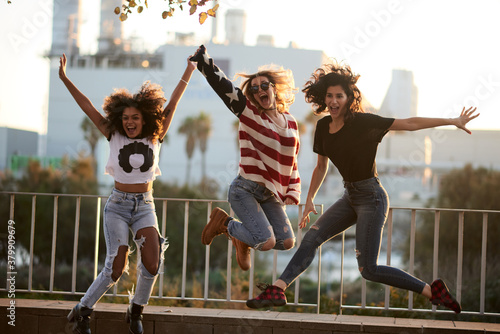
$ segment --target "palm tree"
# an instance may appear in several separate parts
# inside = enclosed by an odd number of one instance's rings
[[[196,127],[197,137],[199,145],[200,150],[202,154],[202,179],[205,179],[206,175],[206,158],[205,154],[207,149],[208,139],[210,137],[212,130],[212,121],[211,116],[203,111],[201,111],[196,121]]]
[[[239,154],[239,119],[233,120],[232,127],[236,134],[235,138],[236,140],[236,144],[237,154]]]
[[[80,125],[84,135],[84,139],[88,142],[91,151],[90,154],[92,159],[92,163],[94,171],[94,175],[97,175],[97,162],[95,154],[97,144],[100,139],[102,135],[100,131],[93,123],[88,117],[84,117]]]
[[[188,185],[190,178],[191,164],[191,160],[194,152],[196,141],[196,119],[192,117],[186,117],[181,125],[178,130],[178,133],[186,135],[186,144],[185,148],[188,159],[188,164],[186,174],[186,179],[185,184]]]

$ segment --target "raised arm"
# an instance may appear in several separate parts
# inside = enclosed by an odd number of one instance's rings
[[[325,177],[328,170],[328,157],[318,154],[317,157],[317,164],[314,170],[312,175],[306,202],[301,220],[299,224],[299,228],[304,228],[308,224],[310,220],[309,215],[312,211],[315,214],[317,214],[314,204],[314,199],[317,193],[323,182]]]
[[[159,134],[159,138],[162,139],[164,138],[170,126],[178,104],[180,101],[186,89],[191,77],[193,72],[196,68],[196,63],[189,60],[188,57],[186,68],[182,76],[174,90],[167,105],[164,110],[163,128],[161,133]]]
[[[205,46],[201,45],[195,53],[190,59],[191,60],[197,63],[198,70],[204,75],[210,85],[230,110],[238,117],[239,117],[245,108],[247,100],[240,88],[234,86],[232,82],[228,80],[224,73],[214,63],[213,59],[207,54]]]
[[[463,130],[469,134],[472,132],[466,128],[466,124],[480,115],[479,113],[475,115],[476,108],[470,108],[466,110],[464,107],[459,117],[453,118],[435,118],[415,117],[403,119],[396,119],[388,130],[412,131],[429,128],[432,128],[440,126],[453,125],[458,128]]]
[[[105,137],[108,138],[108,132],[102,114],[96,109],[92,103],[73,83],[66,75],[66,67],[67,59],[64,53],[60,58],[59,77],[65,85],[68,90],[73,97],[75,101]]]

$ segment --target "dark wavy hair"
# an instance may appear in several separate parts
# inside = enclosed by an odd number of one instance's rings
[[[154,141],[158,138],[163,126],[163,106],[166,101],[162,87],[147,80],[141,87],[138,93],[132,95],[127,89],[115,89],[113,93],[104,99],[103,109],[105,112],[105,118],[108,132],[111,134],[117,131],[122,135],[126,136],[122,121],[122,116],[123,112],[126,107],[136,107],[141,113],[145,122],[140,138],[150,138]]]
[[[274,64],[266,65],[259,68],[257,73],[252,74],[238,73],[235,77],[242,77],[244,80],[241,85],[242,90],[247,99],[261,111],[262,109],[252,93],[250,91],[251,81],[258,76],[266,77],[275,87],[276,91],[276,103],[277,111],[281,113],[288,111],[290,105],[294,103],[295,99],[295,93],[298,89],[294,87],[294,78],[291,70],[282,67]]]
[[[354,113],[360,112],[364,112],[362,105],[362,96],[360,91],[356,85],[360,75],[354,74],[349,66],[340,64],[333,59],[332,62],[323,65],[319,68],[315,70],[311,77],[302,90],[305,94],[305,99],[307,103],[313,103],[313,113],[317,115],[324,113],[327,107],[325,103],[326,92],[329,86],[333,86],[340,85],[346,94],[348,99],[345,120],[347,121],[352,118]]]

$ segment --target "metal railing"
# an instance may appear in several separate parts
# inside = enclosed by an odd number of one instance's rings
[[[8,225],[25,224],[30,223],[29,250],[26,249],[28,256],[28,282],[26,288],[15,287],[17,292],[53,294],[80,295],[84,293],[77,291],[78,252],[82,203],[82,199],[95,201],[95,222],[93,260],[93,278],[97,277],[100,268],[99,255],[106,252],[100,246],[99,238],[104,200],[108,196],[89,195],[7,192],[0,192],[1,200],[0,205],[9,208]],[[444,212],[458,214],[458,227],[456,263],[456,298],[460,302],[462,297],[463,283],[464,235],[465,214],[482,214],[482,232],[480,266],[479,309],[462,311],[469,314],[500,316],[499,311],[489,312],[485,309],[486,301],[487,236],[489,223],[498,224],[500,221],[491,221],[490,216],[500,217],[500,211],[423,208],[390,208],[383,239],[383,247],[386,254],[386,264],[390,266],[393,257],[394,215],[410,215],[409,224],[408,273],[414,274],[417,222],[419,215],[434,214],[434,242],[432,260],[432,277],[439,277],[439,240],[441,216]],[[205,253],[202,296],[188,295],[187,282],[187,267],[189,256],[201,256],[189,253],[188,242],[190,235],[190,212],[192,206],[203,206],[208,220],[214,204],[227,205],[227,201],[217,200],[183,199],[173,198],[155,198],[155,204],[160,218],[159,225],[161,234],[166,236],[167,224],[179,223],[169,221],[166,204],[174,202],[184,206],[182,251],[176,250],[176,254],[182,254],[182,262],[180,295],[173,296],[164,291],[165,273],[161,270],[157,281],[157,292],[151,298],[190,301],[244,303],[247,299],[235,299],[232,295],[232,242],[227,242],[227,255],[225,272],[226,278],[225,298],[213,298],[209,297],[210,285],[210,254],[211,246],[206,246]],[[35,289],[33,285],[34,267],[35,232],[37,211],[37,200],[41,197],[53,198],[52,219],[52,230],[49,285],[47,289]],[[63,220],[58,216],[60,198],[68,198],[74,201],[75,212],[73,241],[73,249],[71,269],[71,289],[66,292],[54,287],[56,271],[56,250],[58,225]],[[346,236],[345,231],[341,236],[341,250],[339,308],[341,314],[343,310],[356,309],[431,312],[448,312],[429,305],[429,309],[416,309],[413,304],[413,292],[409,292],[407,307],[392,307],[390,286],[385,286],[383,306],[372,306],[367,300],[367,285],[365,280],[361,278],[361,301],[348,305],[344,299],[345,285],[345,262],[344,255]],[[300,286],[300,276],[294,283],[294,301],[289,301],[287,305],[313,307],[320,314],[320,301],[322,294],[322,250],[320,246],[313,266],[308,271],[309,273],[317,265],[317,294],[315,303],[301,303]],[[298,227],[299,218],[302,214],[303,205],[293,206],[297,210],[290,215],[297,239],[297,248],[301,241],[303,233]],[[251,253],[252,265],[248,275],[248,298],[254,298],[255,268],[254,264],[256,254],[252,248]],[[278,261],[282,252],[272,251],[272,282],[278,277]],[[18,222],[14,220],[16,210],[25,210],[30,212],[30,222]],[[31,197],[31,207],[15,207],[16,197]],[[7,279],[12,271],[9,267],[7,259],[0,259],[0,268],[4,265]],[[118,284],[106,295],[125,297],[125,294],[118,294]],[[0,287],[0,291],[9,291],[9,280],[2,280],[6,285]],[[398,219],[398,224],[408,228],[408,219]],[[324,205],[318,205],[318,213],[322,213]],[[66,225],[71,217],[63,217]],[[12,232],[0,231],[0,235]]]

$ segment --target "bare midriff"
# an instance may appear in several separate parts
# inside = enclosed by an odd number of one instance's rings
[[[141,184],[125,184],[115,181],[115,188],[120,191],[130,193],[142,193],[150,191],[152,188],[152,182]]]

